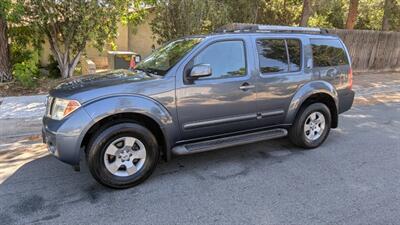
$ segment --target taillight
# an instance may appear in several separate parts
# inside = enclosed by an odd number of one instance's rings
[[[349,69],[348,80],[349,88],[352,89],[353,83],[353,73],[352,68]]]

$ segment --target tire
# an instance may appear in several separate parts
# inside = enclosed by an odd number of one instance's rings
[[[302,107],[297,115],[295,120],[293,124],[289,130],[289,138],[292,143],[297,146],[301,147],[305,149],[312,149],[318,147],[325,141],[329,134],[331,127],[331,123],[332,119],[331,114],[329,108],[325,104],[321,103],[314,103],[306,107]],[[321,118],[321,115],[323,115],[325,122],[325,127],[318,132],[322,125],[318,123],[318,119],[314,120],[312,118]],[[315,123],[311,123],[312,120]]]
[[[122,122],[101,130],[93,136],[90,142],[87,156],[88,166],[93,177],[100,183],[111,188],[122,189],[135,186],[146,180],[153,172],[159,160],[159,151],[157,141],[154,135],[148,129],[141,125],[133,123]]]

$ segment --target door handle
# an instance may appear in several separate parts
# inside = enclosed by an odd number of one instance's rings
[[[255,85],[250,85],[250,84],[246,82],[247,83],[241,84],[243,85],[239,87],[240,90],[247,91],[247,90],[255,88]]]

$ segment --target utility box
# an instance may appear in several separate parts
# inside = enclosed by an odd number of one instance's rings
[[[141,58],[140,55],[134,52],[126,51],[108,51],[108,68],[109,70],[122,69],[129,69],[134,65],[135,65],[140,62]]]
[[[87,58],[84,58],[84,56],[81,60],[81,66],[82,70],[81,71],[82,75],[95,74],[96,72],[96,64],[91,60]]]

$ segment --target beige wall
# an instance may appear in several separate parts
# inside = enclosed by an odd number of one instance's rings
[[[129,29],[129,38],[128,40],[129,50],[133,51],[141,55],[143,58],[147,56],[152,52],[153,48],[157,48],[159,46],[158,45],[154,39],[153,41],[153,34],[151,30],[150,22],[154,19],[154,14],[150,13],[144,23],[140,24],[139,26],[135,27],[130,26]]]
[[[152,35],[153,36],[149,22],[154,18],[154,15],[150,13],[145,21],[141,24],[134,28],[128,25],[119,24],[118,29],[118,37],[115,42],[116,42],[118,52],[119,51],[132,51],[140,54],[143,58],[150,54],[152,50],[152,46],[157,46],[156,41],[152,39]],[[100,52],[89,44],[85,51],[85,55],[95,63],[98,69],[107,68],[108,64],[107,59],[107,52],[111,48],[105,48],[105,51]],[[40,58],[40,63],[43,65],[47,65],[49,62],[49,55],[51,54],[50,47],[48,41],[46,41],[43,47]]]

